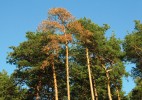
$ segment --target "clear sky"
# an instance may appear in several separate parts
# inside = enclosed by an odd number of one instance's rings
[[[21,41],[22,43],[25,39],[25,33],[28,31],[36,31],[38,25],[39,25],[41,21],[47,18],[47,13],[49,9],[56,7],[61,7],[65,8],[69,11],[77,18],[85,17],[89,18],[95,23],[100,24],[98,25],[108,24],[112,27],[111,28],[107,33],[106,35],[109,36],[113,31],[115,32],[117,37],[123,39],[126,34],[134,29],[134,20],[141,20],[142,22],[142,0],[1,0],[0,3],[0,70],[5,69],[10,74],[12,73],[15,67],[6,63],[6,59],[7,53],[8,52],[10,51],[9,46],[17,46]],[[123,89],[127,94],[134,86],[134,82],[133,84],[132,78],[128,78],[129,82],[124,79],[123,88]],[[127,71],[130,71],[131,69],[134,65],[127,65]]]

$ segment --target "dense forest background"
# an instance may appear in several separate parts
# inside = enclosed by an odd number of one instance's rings
[[[110,26],[106,24],[100,26],[92,21],[91,19],[85,17],[78,19],[73,16],[69,11],[63,8],[53,8],[48,11],[48,15],[47,19],[42,21],[38,27],[36,32],[30,32],[30,31],[26,33],[26,40],[22,42],[17,46],[11,46],[10,48],[12,51],[8,53],[7,58],[7,63],[17,66],[12,74],[8,75],[4,69],[0,74],[0,99],[3,100],[141,100],[142,98],[142,45],[142,25],[139,20],[135,20],[135,26],[133,31],[125,36],[124,40],[117,39],[114,32],[110,37],[106,37],[106,33]],[[134,89],[126,96],[125,93],[122,89],[122,78],[130,76],[130,74],[134,78],[136,85]],[[137,66],[132,69],[132,73],[128,73],[126,70],[126,63],[132,63]]]

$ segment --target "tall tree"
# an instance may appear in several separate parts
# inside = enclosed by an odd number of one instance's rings
[[[96,49],[99,48],[100,45],[98,44],[101,44],[104,38],[104,34],[107,29],[109,28],[108,25],[103,24],[105,25],[102,27],[94,23],[89,19],[83,18],[84,19],[80,19],[79,21],[84,28],[85,30],[89,31],[89,32],[82,34],[81,33],[81,38],[83,35],[83,38],[87,41],[82,41],[84,44],[83,45],[88,48],[86,50],[88,51],[89,49],[90,55],[89,53],[90,57],[89,62],[91,62],[91,63],[96,59],[92,59],[92,62],[91,59],[92,57],[95,58],[97,54],[95,53],[99,50]],[[91,67],[91,77],[93,80],[93,86],[95,98],[95,100],[98,100],[98,95],[97,86],[95,80],[96,82],[96,77],[94,77],[96,73],[92,73],[92,72],[96,72],[94,71],[92,71],[93,69],[93,67]],[[96,65],[96,63],[93,64]],[[84,43],[85,42],[87,43]]]
[[[125,60],[135,64],[136,66],[137,67],[133,67],[132,71],[132,75],[134,78],[135,80],[136,78],[136,87],[131,91],[131,95],[130,99],[132,100],[133,99],[141,100],[141,95],[138,94],[141,93],[141,90],[137,88],[140,86],[142,86],[138,84],[138,79],[140,84],[141,84],[142,74],[142,25],[140,21],[139,20],[135,20],[135,26],[134,31],[133,31],[127,35],[126,35],[123,46],[124,50],[126,53],[126,58]],[[134,95],[137,94],[139,95]]]
[[[96,44],[100,43],[97,41],[101,38],[104,38],[102,37],[104,34],[105,30],[109,29],[107,27],[109,26],[105,25],[105,27],[101,27],[96,24],[93,23],[93,21],[92,23],[90,19],[82,18],[84,19],[81,19],[77,21],[73,22],[75,23],[69,23],[72,25],[70,25],[73,32],[74,30],[75,35],[78,40],[79,44],[81,44],[84,48],[82,49],[85,49],[86,55],[86,59],[88,70],[89,77],[90,87],[92,99],[94,100],[94,98],[97,100],[98,98],[98,96],[95,82],[95,78],[93,78],[93,81],[94,85],[92,83],[92,79],[93,75],[92,74],[91,75],[92,71],[90,67],[90,55],[92,56],[96,56],[96,55],[93,50],[94,48],[98,48],[100,46]],[[94,90],[93,91],[93,86],[94,86]],[[95,94],[95,97],[94,96]]]
[[[94,100],[95,99],[94,94],[92,78],[90,66],[90,60],[88,46],[89,44],[90,46],[89,42],[90,44],[90,40],[89,39],[92,35],[91,31],[88,30],[83,27],[83,24],[78,21],[75,22],[70,24],[74,24],[72,25],[71,25],[73,30],[76,32],[76,36],[80,41],[85,48],[86,56],[86,60],[88,71],[89,79],[91,94],[92,100]]]
[[[55,34],[51,34],[47,36],[49,37],[48,41],[48,44],[43,48],[43,52],[44,50],[47,55],[48,56],[46,60],[44,61],[43,62],[42,67],[43,69],[48,66],[49,66],[49,63],[52,67],[53,75],[54,82],[55,96],[55,100],[58,100],[58,92],[57,77],[55,67],[55,62],[57,62],[57,59],[56,58],[58,57],[59,49],[60,48],[59,45],[59,40],[58,42],[59,37]]]
[[[52,79],[52,71],[50,67],[45,67],[44,69],[42,68],[43,62],[44,61],[47,59],[47,54],[43,51],[43,47],[45,47],[48,43],[49,42],[48,37],[47,39],[49,33],[37,33],[29,32],[26,34],[27,40],[27,41],[22,42],[19,46],[15,47],[10,47],[14,50],[13,51],[9,53],[8,58],[8,62],[12,64],[16,65],[16,68],[13,74],[16,82],[17,84],[21,84],[21,85],[25,84],[29,87],[29,91],[31,95],[30,97],[32,98],[36,98],[37,99],[45,97],[45,95],[47,95],[45,91],[42,90],[47,90],[50,94],[54,91],[51,91],[48,89],[53,88],[52,82],[53,81],[48,79]],[[49,66],[51,66],[50,64]]]
[[[137,67],[133,68],[133,76],[136,77],[138,76],[142,78],[142,23],[141,25],[140,21],[135,21],[135,30],[131,33],[127,35],[126,34],[125,40],[123,46],[124,50],[126,53],[126,60],[131,62],[135,64],[137,65],[135,66]]]
[[[48,19],[42,22],[42,24],[38,27],[43,31],[48,31],[50,28],[50,31],[52,27],[54,32],[55,31],[58,30],[56,31],[60,33],[58,34],[63,34],[61,35],[62,43],[64,43],[65,44],[66,56],[65,64],[66,68],[66,72],[67,88],[67,92],[68,100],[70,100],[70,92],[69,77],[69,64],[68,60],[69,54],[69,47],[68,45],[71,39],[71,34],[67,32],[69,31],[67,27],[69,22],[70,22],[74,19],[73,17],[66,9],[62,8],[52,8],[54,9],[50,9],[48,13],[49,15]]]
[[[118,38],[117,40],[113,34],[108,41],[107,39],[103,47],[103,52],[102,50],[101,55],[98,55],[98,59],[101,61],[101,65],[105,72],[106,73],[107,83],[108,94],[109,100],[112,100],[111,87],[112,82],[111,82],[113,77],[118,76],[116,77],[122,77],[125,73],[125,68],[123,64],[122,59],[124,55],[124,54],[121,50],[121,42]],[[113,74],[112,74],[114,71],[115,69],[115,73]],[[118,78],[120,79],[122,78]]]

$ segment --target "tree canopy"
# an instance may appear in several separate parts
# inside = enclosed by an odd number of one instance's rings
[[[107,23],[102,26],[95,23],[90,19],[83,17],[85,18],[76,19],[70,12],[63,8],[53,8],[48,11],[48,15],[47,19],[42,21],[38,28],[37,32],[26,32],[26,40],[21,43],[17,46],[11,46],[12,51],[8,53],[7,62],[16,66],[16,68],[10,77],[5,71],[0,72],[0,99],[3,100],[128,100],[128,99],[132,100],[136,99],[138,100],[142,98],[141,82],[142,76],[142,41],[142,25],[139,21],[135,21],[135,28],[133,32],[126,35],[125,39],[121,40],[116,37],[114,33],[109,37],[106,37],[106,33],[110,27]],[[125,69],[125,62],[129,62],[137,64],[133,69],[133,75],[136,81],[136,86],[126,98],[122,89],[122,78],[125,76],[129,76]]]

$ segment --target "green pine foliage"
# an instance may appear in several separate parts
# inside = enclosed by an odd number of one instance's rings
[[[0,100],[20,100],[18,99],[23,100],[24,98],[24,96],[26,92],[26,89],[22,88],[20,88],[20,87],[15,85],[15,83],[13,79],[13,76],[8,76],[7,72],[4,70],[1,72],[0,73]]]
[[[126,60],[136,65],[137,66],[133,67],[132,71],[132,75],[136,81],[136,87],[131,91],[130,95],[130,99],[133,100],[140,100],[142,99],[141,92],[142,92],[141,87],[142,71],[142,41],[141,43],[142,37],[142,23],[141,25],[140,21],[136,20],[135,23],[135,28],[133,32],[128,34],[127,36],[126,34],[125,40],[123,44],[124,50],[126,53],[125,60]],[[138,81],[139,79],[139,83]]]

